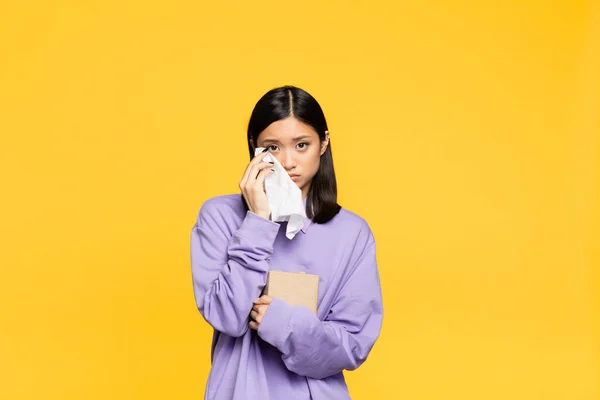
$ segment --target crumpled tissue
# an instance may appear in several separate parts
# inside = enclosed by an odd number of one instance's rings
[[[301,190],[290,177],[285,169],[277,159],[269,153],[263,159],[264,162],[273,162],[274,173],[265,178],[265,190],[270,208],[271,212],[271,221],[278,222],[288,221],[286,232],[286,237],[291,240],[302,228],[307,218]],[[256,148],[255,152],[255,156],[263,152],[264,148]]]

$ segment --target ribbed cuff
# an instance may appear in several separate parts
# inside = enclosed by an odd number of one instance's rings
[[[257,236],[259,236],[268,240],[272,243],[274,242],[281,225],[275,222],[266,219],[248,210],[246,216],[237,232],[245,237],[251,238]]]
[[[289,328],[293,311],[293,307],[280,298],[274,297],[271,303],[267,309],[259,326],[258,335],[265,341],[276,347],[281,351],[281,348],[285,339],[289,333]]]

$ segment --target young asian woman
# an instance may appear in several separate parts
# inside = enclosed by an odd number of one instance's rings
[[[366,220],[337,204],[337,186],[331,148],[331,139],[323,111],[314,97],[298,87],[284,86],[269,91],[256,103],[248,124],[247,139],[250,161],[239,183],[241,193],[213,197],[203,203],[191,233],[191,262],[194,296],[201,315],[214,329],[211,352],[211,369],[206,386],[205,399],[220,400],[276,399],[280,400],[305,399],[326,400],[351,398],[342,371],[355,369],[364,363],[379,336],[383,319],[383,307],[374,236]],[[287,222],[272,222],[264,184],[266,177],[273,173],[272,165],[262,160],[269,153],[278,160],[300,189],[308,219],[299,233],[291,240],[284,235]],[[278,297],[261,296],[270,268],[319,275],[318,309],[316,316],[306,307],[290,305]],[[255,148],[264,147],[265,151],[255,157]]]

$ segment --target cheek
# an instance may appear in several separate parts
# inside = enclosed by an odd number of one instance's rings
[[[314,164],[319,164],[321,156],[321,151],[320,147],[316,146],[313,148],[313,152],[311,152],[311,158]]]
[[[308,168],[313,176],[319,169],[320,161],[320,153],[316,151],[316,154],[312,154],[309,160],[308,161],[309,164]]]
[[[320,154],[320,148],[312,148],[306,152],[302,158],[302,169],[305,176],[309,175],[314,176],[319,168],[321,155]]]

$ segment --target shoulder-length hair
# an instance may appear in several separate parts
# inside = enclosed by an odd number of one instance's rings
[[[250,160],[254,159],[254,152],[259,134],[274,122],[287,118],[291,116],[312,127],[317,133],[321,142],[325,140],[328,129],[324,114],[319,104],[314,97],[304,90],[293,86],[287,85],[270,90],[259,99],[254,108],[248,124],[247,137]],[[306,202],[306,216],[315,223],[323,224],[331,220],[340,210],[341,206],[337,204],[337,183],[334,168],[330,141],[320,160],[320,165],[316,174],[313,178]]]

